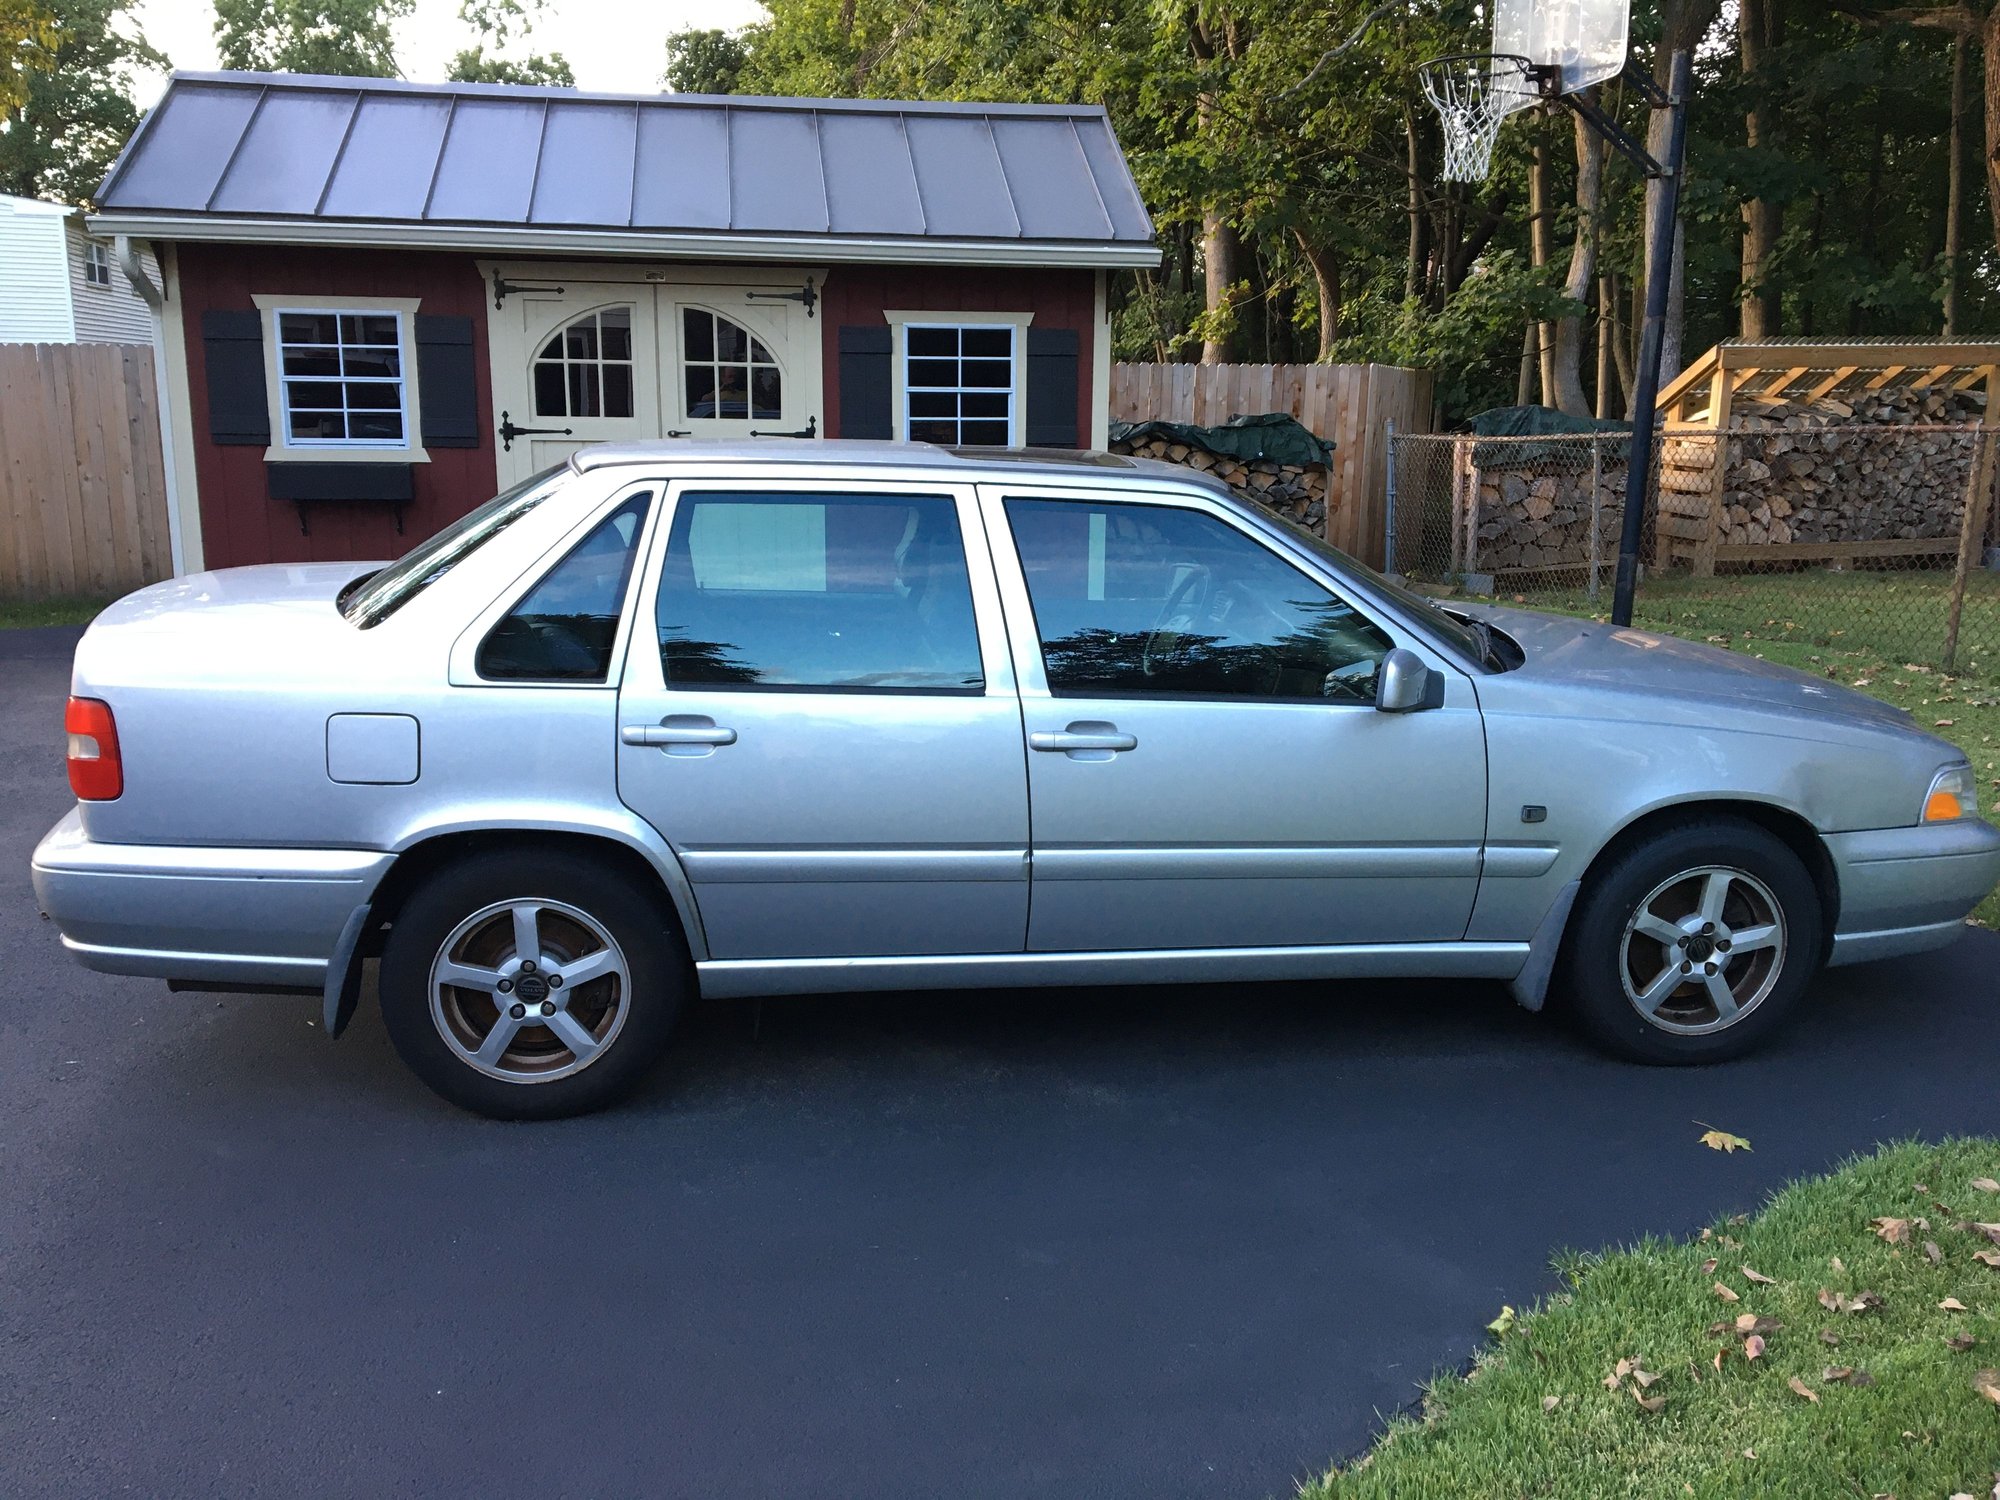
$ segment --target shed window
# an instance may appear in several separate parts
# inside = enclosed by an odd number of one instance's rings
[[[545,342],[536,358],[533,374],[535,412],[538,417],[595,417],[628,418],[634,416],[633,307],[619,306],[599,309],[570,321]]]
[[[735,321],[702,308],[683,308],[683,356],[686,416],[691,419],[737,419],[778,420],[781,413],[781,371],[766,346]]]
[[[332,311],[280,309],[275,315],[286,444],[293,447],[354,448],[402,448],[408,446],[401,314],[393,311]]]
[[[908,439],[951,446],[1014,445],[1019,391],[1018,330],[1014,325],[963,325],[905,324],[902,329],[904,344],[905,427]]]
[[[99,241],[86,241],[84,248],[84,272],[86,284],[109,288],[111,284],[111,261],[108,247]]]

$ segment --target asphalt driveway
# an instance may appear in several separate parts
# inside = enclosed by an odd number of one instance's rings
[[[400,1068],[370,1005],[337,1046],[319,1033],[315,1001],[169,994],[158,982],[92,976],[69,962],[36,910],[26,870],[32,844],[67,806],[59,718],[74,632],[0,632],[0,1495],[1053,1496],[1284,1496],[1295,1478],[1360,1445],[1430,1372],[1465,1358],[1499,1306],[1548,1291],[1551,1250],[1693,1227],[1884,1138],[1995,1129],[2000,1030],[2000,938],[1980,931],[1942,955],[1830,976],[1783,1043],[1754,1061],[1694,1073],[1640,1070],[1603,1061],[1490,986],[1262,986],[813,999],[697,1008],[672,1059],[637,1103],[612,1115],[548,1126],[501,1126],[450,1111]],[[1750,1137],[1755,1153],[1726,1157],[1698,1147],[1699,1119]]]

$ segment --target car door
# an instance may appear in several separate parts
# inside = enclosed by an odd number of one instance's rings
[[[1018,700],[984,534],[971,486],[788,479],[783,482],[680,482],[670,486],[664,545],[638,604],[640,625],[619,691],[619,796],[674,845],[688,873],[712,958],[769,959],[1022,951],[1027,921],[1027,800]]]
[[[1031,952],[1429,942],[1461,938],[1477,891],[1485,820],[1485,742],[1471,682],[1420,641],[1399,639],[1216,503],[1185,494],[1068,493],[1019,487],[981,487],[1021,681],[1033,826]],[[1442,702],[1423,711],[1392,715],[1373,708],[1374,667],[1393,645],[1412,646],[1440,675]]]

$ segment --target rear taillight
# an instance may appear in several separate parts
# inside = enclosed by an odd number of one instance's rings
[[[123,793],[122,763],[114,718],[109,705],[102,700],[71,696],[67,702],[64,724],[68,735],[68,774],[74,794],[81,800],[115,800]]]

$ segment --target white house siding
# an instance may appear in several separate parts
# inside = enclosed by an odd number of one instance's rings
[[[68,211],[61,206],[0,195],[0,342],[73,342],[75,335],[65,229]]]
[[[74,316],[75,341],[84,342],[149,343],[153,337],[150,309],[136,294],[115,261],[115,249],[110,240],[101,241],[112,256],[110,286],[92,284],[85,277],[85,247],[90,241],[76,215],[66,219],[67,260]],[[141,251],[141,261],[156,286],[160,284],[159,268],[151,252]]]

